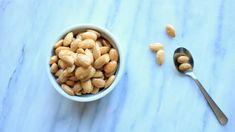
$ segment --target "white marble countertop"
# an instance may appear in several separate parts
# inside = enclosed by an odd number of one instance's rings
[[[41,0],[0,0],[0,6],[0,74],[0,132],[60,132],[67,131],[72,132],[77,131],[86,132],[90,131],[97,132],[152,132],[156,131],[169,132],[197,132],[201,131],[212,132],[235,132],[235,89],[234,85],[235,71],[235,23],[235,0],[201,0],[197,1],[179,0],[97,0],[73,0],[69,1]],[[69,26],[83,23],[92,23],[106,28],[113,33],[125,50],[126,62],[125,73],[118,85],[112,93],[97,101],[86,103],[73,102],[64,98],[55,91],[48,79],[45,68],[46,50],[53,42],[56,36]],[[180,74],[175,70],[172,59],[174,50],[181,45],[192,51],[195,61],[195,73],[211,96],[227,116],[230,122],[225,126],[221,126],[216,119],[194,82],[189,78]],[[156,65],[154,54],[149,51],[148,46],[152,42],[160,42],[165,45],[166,61],[162,66]],[[164,30],[167,23],[174,25],[177,31],[177,36],[174,40],[167,37]]]

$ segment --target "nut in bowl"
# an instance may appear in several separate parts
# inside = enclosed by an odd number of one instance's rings
[[[113,90],[114,87],[116,86],[122,75],[124,70],[124,63],[123,52],[118,42],[114,38],[112,34],[103,28],[98,27],[93,25],[81,25],[79,26],[75,26],[69,29],[62,33],[51,48],[48,55],[47,64],[47,71],[49,78],[52,83],[54,88],[61,94],[65,97],[72,100],[82,102],[86,102],[96,100],[106,95]]]

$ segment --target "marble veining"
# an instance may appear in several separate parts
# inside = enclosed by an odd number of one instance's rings
[[[59,0],[0,0],[0,61],[0,132],[61,132],[65,131],[76,132],[163,132],[197,132],[201,131],[210,132],[235,132],[235,126],[235,92],[234,88],[235,68],[235,38],[234,34],[235,28],[234,22],[235,18],[235,0],[200,0],[196,1],[190,0],[74,0],[67,1]],[[113,92],[101,99],[90,103],[83,103],[73,102],[64,98],[53,89],[46,74],[45,63],[47,50],[53,43],[56,37],[66,28],[74,24],[93,24],[107,28],[119,41],[125,52],[126,63],[125,68],[125,73],[118,85]],[[190,50],[195,60],[195,73],[211,96],[227,116],[230,122],[225,126],[221,126],[206,103],[195,83],[189,78],[180,74],[175,70],[172,57],[175,49],[179,46],[183,46]],[[164,65],[160,66],[156,64],[154,53],[149,52],[148,46],[150,42],[160,42],[165,45],[166,59]],[[176,39],[170,39],[165,33],[165,27],[168,22],[174,25],[177,31]]]

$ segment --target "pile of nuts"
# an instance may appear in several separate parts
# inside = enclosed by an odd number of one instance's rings
[[[54,46],[53,55],[49,61],[51,73],[53,73],[57,81],[61,86],[62,89],[68,94],[74,96],[74,95],[91,94],[89,93],[95,94],[104,88],[108,88],[111,85],[115,78],[115,73],[117,69],[119,57],[118,52],[107,40],[100,35],[100,33],[94,30],[86,30],[85,32],[81,32],[77,34],[75,34],[72,32],[67,33],[64,38],[58,41]]]
[[[159,65],[162,65],[164,63],[165,57],[164,47],[163,44],[159,43],[153,43],[149,45],[150,50],[156,54],[156,60]]]
[[[162,65],[164,63],[165,57],[164,47],[163,44],[159,43],[153,43],[149,45],[150,50],[156,54],[156,62],[160,65]],[[176,33],[175,29],[172,25],[168,24],[167,24],[165,29],[168,36],[172,38],[176,37]]]
[[[185,55],[179,55],[177,58],[177,62],[180,63],[179,67],[178,67],[180,71],[185,72],[193,69],[192,68],[192,67],[190,63],[189,62],[189,57]]]

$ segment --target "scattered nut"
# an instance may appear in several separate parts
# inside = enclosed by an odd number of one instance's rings
[[[161,65],[164,63],[165,58],[165,54],[164,50],[159,50],[156,54],[157,63]]]
[[[174,27],[172,25],[168,24],[167,24],[166,28],[166,32],[168,35],[169,36],[173,38],[176,36],[176,32]]]
[[[150,50],[154,52],[158,52],[160,50],[164,50],[164,48],[163,44],[159,43],[153,43],[149,45]]]

